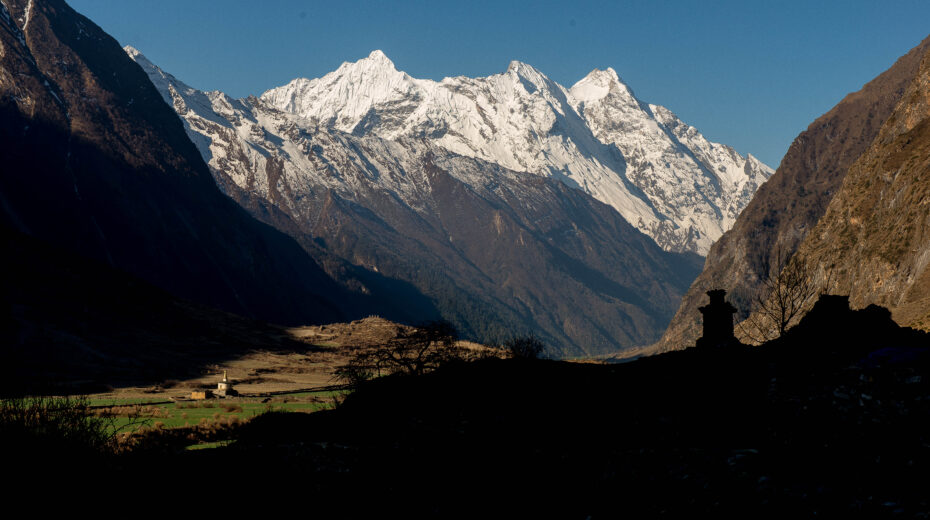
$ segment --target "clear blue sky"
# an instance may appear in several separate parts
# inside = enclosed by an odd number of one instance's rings
[[[347,61],[356,61],[375,49],[382,49],[398,67],[415,77],[438,79],[454,75],[484,76],[504,71],[511,59],[527,62],[567,88],[594,68],[613,67],[642,101],[665,105],[712,140],[729,144],[742,153],[750,152],[775,168],[794,137],[817,117],[886,68],[930,33],[930,0],[843,1],[670,1],[604,2],[575,0],[555,2],[495,1],[328,1],[68,0],[71,5],[124,44],[133,45],[159,66],[191,85],[204,90],[220,89],[235,97],[257,94],[297,77],[319,77]]]

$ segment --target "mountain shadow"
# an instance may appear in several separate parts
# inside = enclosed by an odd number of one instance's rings
[[[191,301],[178,298],[132,275],[0,225],[0,244],[5,254],[0,264],[6,275],[0,288],[0,395],[71,394],[107,391],[113,387],[159,385],[171,380],[199,377],[210,366],[256,350],[279,352],[304,352],[314,347],[292,340],[284,328],[211,308]]]

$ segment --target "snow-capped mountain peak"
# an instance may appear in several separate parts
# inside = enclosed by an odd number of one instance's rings
[[[380,50],[375,50],[367,57],[354,62],[345,62],[337,70],[317,79],[298,78],[281,87],[263,93],[261,99],[272,106],[344,132],[352,132],[373,107],[418,97],[420,88],[415,80],[405,73],[397,70],[393,62]]]
[[[141,56],[145,59],[146,62],[151,63],[147,58],[145,58],[139,50],[134,47],[130,45],[124,45],[123,49],[134,61],[138,61],[137,58]]]
[[[441,82],[414,78],[399,70],[383,52],[376,50],[358,61],[344,63],[336,70],[316,79],[300,78],[260,95],[261,106],[295,116],[305,125],[332,132],[374,137],[391,141],[425,140],[452,153],[493,163],[511,170],[555,178],[615,208],[623,217],[667,250],[706,253],[714,240],[727,230],[758,187],[773,171],[754,158],[741,156],[729,147],[711,142],[664,107],[642,103],[612,68],[594,70],[568,90],[531,65],[513,60],[504,72],[486,77],[445,77]],[[182,117],[190,102],[204,100],[204,94],[177,97],[168,91]],[[214,93],[208,94],[212,110],[194,110],[206,115],[227,110]],[[148,72],[157,86],[159,72]],[[207,158],[206,142],[198,143]]]
[[[572,95],[577,102],[586,102],[600,100],[607,96],[611,89],[623,84],[614,69],[608,67],[606,70],[594,69],[586,76],[571,87],[570,91]]]
[[[379,49],[374,49],[369,55],[366,60],[378,62],[384,62],[388,64],[393,68],[394,65],[392,61],[388,58],[384,52]]]
[[[521,61],[514,60],[509,63],[506,73],[514,77],[522,79],[530,82],[537,87],[542,87],[548,84],[550,80],[547,77],[534,67]]]
[[[381,81],[391,81],[398,73],[394,63],[380,50],[374,50],[366,57],[354,62],[345,62],[338,68],[336,72],[353,78],[363,78],[366,82],[377,83]],[[406,76],[403,72],[401,75]]]
[[[603,100],[610,96],[614,104],[621,103],[635,110],[640,108],[640,103],[630,87],[625,84],[613,68],[609,67],[603,70],[599,69],[593,70],[569,89],[571,95],[580,111],[580,106],[586,103],[591,103]]]

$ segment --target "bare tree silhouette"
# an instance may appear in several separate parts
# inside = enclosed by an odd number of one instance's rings
[[[738,325],[738,329],[743,337],[754,343],[761,343],[780,337],[804,315],[819,292],[819,287],[815,284],[805,261],[782,251],[779,247],[775,252],[775,263],[768,265],[767,273],[756,296],[752,300],[753,308],[748,318]]]
[[[411,330],[398,328],[397,336],[383,345],[373,349],[360,352],[353,357],[347,364],[336,371],[336,377],[353,386],[378,376],[398,373],[410,375],[420,375],[435,369],[447,362],[464,359],[466,355],[465,351],[456,344],[457,333],[453,325],[445,321],[432,321]]]

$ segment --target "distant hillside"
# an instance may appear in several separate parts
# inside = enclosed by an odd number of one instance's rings
[[[887,119],[872,144],[849,169],[825,213],[800,245],[796,255],[814,271],[810,274],[830,293],[849,294],[854,306],[861,307],[875,303],[891,309],[894,319],[904,325],[930,330],[930,51],[924,55],[917,73],[908,86],[892,114]]]
[[[930,37],[901,58],[889,69],[865,85],[861,90],[848,95],[832,109],[815,121],[795,139],[775,174],[762,186],[738,218],[732,229],[724,234],[711,248],[702,272],[685,295],[680,307],[657,347],[661,350],[680,348],[693,343],[700,333],[698,307],[704,303],[706,290],[721,288],[728,290],[730,299],[740,311],[739,317],[746,317],[751,307],[750,301],[760,287],[760,281],[767,276],[771,265],[777,265],[776,255],[792,255],[826,211],[828,205],[841,186],[849,168],[871,145],[918,73],[920,64],[930,45]]]

